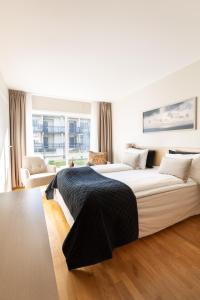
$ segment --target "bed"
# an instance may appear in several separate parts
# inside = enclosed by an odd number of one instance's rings
[[[157,166],[152,169],[138,170],[132,170],[125,167],[125,171],[123,168],[119,169],[119,164],[113,165],[114,172],[107,172],[105,165],[102,174],[107,177],[122,181],[132,188],[136,197],[138,210],[139,232],[139,238],[152,234],[179,222],[189,217],[200,213],[200,186],[195,183],[192,179],[189,179],[187,183],[185,183],[180,179],[174,177],[174,176],[159,174]],[[73,226],[74,220],[67,207],[58,189],[55,189],[55,199],[61,207],[64,214],[69,225]],[[102,167],[96,167],[95,170],[98,171],[98,169],[102,171]],[[108,169],[112,168],[108,165]],[[116,171],[117,168],[120,171]]]
[[[156,165],[153,169],[133,170],[131,167],[124,164],[110,164],[112,165],[99,166],[95,166],[91,168],[94,173],[99,174],[105,178],[114,182],[120,182],[130,189],[133,193],[137,208],[137,217],[135,211],[131,212],[138,223],[138,235],[135,233],[134,237],[127,239],[127,242],[133,241],[137,238],[141,238],[150,235],[170,226],[194,215],[200,214],[200,185],[190,178],[186,182],[174,176],[170,175],[160,174]],[[69,249],[74,247],[76,249],[81,245],[75,246],[76,242],[80,239],[84,232],[80,233],[78,229],[79,237],[76,232],[75,235],[69,244],[69,234],[64,243],[63,253],[65,254],[67,264],[69,269],[73,269],[79,267],[96,263],[108,258],[112,258],[112,251],[115,246],[119,246],[124,244],[124,242],[115,245],[111,245],[110,250],[105,256],[100,257],[96,256],[93,260],[81,258],[82,249],[76,253],[76,263],[71,263],[69,257]],[[67,221],[70,226],[72,231],[77,222],[77,218],[74,218],[71,214],[58,188],[54,188],[54,198],[58,203],[62,209]],[[90,242],[85,249],[87,242],[82,241],[83,248],[85,253],[93,246]],[[129,226],[128,231],[132,232],[136,231],[137,226],[134,222],[135,229],[130,221],[130,214],[129,217]],[[157,156],[156,164],[158,165],[162,156],[166,151],[162,149]],[[66,240],[68,243],[67,248],[68,246],[67,253],[65,248]],[[97,248],[101,246],[102,240],[101,243],[97,245]],[[95,236],[99,234],[97,229]],[[95,227],[95,223],[90,226]],[[127,226],[126,222],[122,223]],[[114,199],[109,203],[113,203]],[[106,231],[110,231],[108,227]],[[92,256],[91,252],[89,256]]]

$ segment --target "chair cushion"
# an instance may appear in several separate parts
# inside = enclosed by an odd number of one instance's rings
[[[23,168],[29,170],[30,175],[40,173],[46,172],[47,170],[46,164],[45,163],[43,159],[39,157],[31,157],[25,156],[23,160]]]
[[[49,184],[52,179],[54,178],[55,174],[56,173],[38,173],[40,174],[35,174],[31,175],[28,181],[29,181],[28,184],[29,187],[34,187],[41,186]]]

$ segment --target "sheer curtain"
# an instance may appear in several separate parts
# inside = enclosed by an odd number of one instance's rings
[[[22,185],[20,178],[20,169],[22,166],[22,161],[23,157],[26,153],[26,93],[21,91],[9,90],[9,105],[10,127],[10,134],[11,156],[11,170],[12,188],[21,187]]]
[[[99,151],[102,152],[107,152],[107,160],[110,162],[112,162],[112,116],[112,110],[111,103],[105,102],[100,102],[99,105],[99,130],[98,128],[99,135],[98,133],[99,141]]]
[[[99,102],[92,102],[91,105],[91,122],[90,139],[90,150],[95,152],[99,151],[99,141],[98,137],[99,127]]]
[[[32,118],[32,94],[28,93],[26,95],[26,155],[31,156],[34,154],[34,150],[33,135]]]

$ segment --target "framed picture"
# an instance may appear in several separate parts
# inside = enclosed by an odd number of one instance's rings
[[[196,123],[197,103],[197,97],[189,99],[170,105],[169,105],[156,109],[144,112],[143,113],[143,133],[162,131],[174,130],[189,129],[196,129]]]

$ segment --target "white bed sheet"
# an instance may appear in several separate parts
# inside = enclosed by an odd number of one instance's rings
[[[95,170],[96,172],[101,173],[105,173],[120,172],[125,171],[132,170],[134,169],[130,166],[126,164],[120,163],[116,164],[113,164],[99,165],[92,166],[91,168]]]

